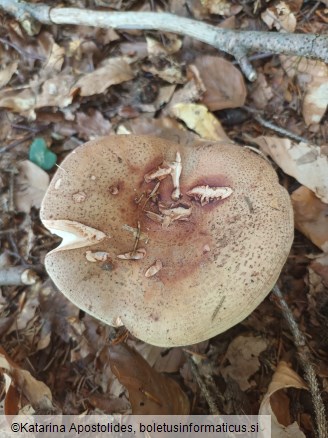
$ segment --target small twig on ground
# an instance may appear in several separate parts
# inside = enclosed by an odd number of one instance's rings
[[[205,382],[199,371],[197,366],[193,358],[193,355],[185,351],[184,352],[185,356],[190,366],[192,374],[196,381],[199,387],[201,392],[205,399],[209,407],[211,415],[220,415],[220,413],[216,403]]]
[[[257,114],[257,111],[249,107],[245,106],[244,105],[243,109],[252,114],[254,119],[261,125],[274,131],[285,137],[289,137],[293,140],[300,142],[309,143],[307,139],[292,132],[276,125],[270,121],[263,119],[261,115]]]
[[[97,11],[75,8],[52,7],[41,3],[29,3],[19,0],[0,0],[0,8],[14,16],[27,29],[33,29],[35,21],[45,24],[61,24],[82,25],[103,28],[153,30],[176,33],[193,37],[235,57],[246,77],[252,81],[256,79],[256,73],[247,57],[248,53],[252,51],[309,57],[328,62],[328,35],[303,34],[251,31],[238,31],[227,29],[222,29],[202,22],[168,13],[144,12],[119,12]]]
[[[327,420],[325,414],[325,409],[315,371],[311,354],[309,349],[306,344],[306,340],[304,335],[299,329],[296,321],[288,305],[283,296],[281,291],[276,284],[273,289],[273,293],[277,299],[284,316],[288,324],[294,340],[294,343],[297,349],[300,363],[305,373],[305,378],[308,383],[312,397],[315,415],[317,438],[326,438],[328,435],[328,429]]]

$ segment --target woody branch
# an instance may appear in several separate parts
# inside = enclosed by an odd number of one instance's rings
[[[256,73],[246,56],[251,51],[268,52],[276,54],[294,55],[318,59],[328,63],[328,35],[302,34],[250,31],[241,31],[218,28],[202,22],[168,13],[144,12],[118,12],[94,11],[75,8],[68,8],[52,7],[39,3],[33,4],[18,0],[0,0],[0,8],[12,15],[22,24],[25,29],[31,30],[36,22],[47,24],[65,24],[90,26],[102,28],[152,30],[165,31],[193,37],[235,57],[246,77],[252,81],[256,79]]]

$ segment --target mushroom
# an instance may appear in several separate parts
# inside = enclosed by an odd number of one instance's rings
[[[288,255],[293,239],[293,214],[288,194],[278,182],[278,177],[268,162],[247,148],[229,144],[210,142],[199,142],[193,146],[185,146],[162,139],[145,136],[122,135],[106,137],[91,141],[75,149],[61,164],[49,186],[41,207],[41,219],[46,227],[63,237],[62,245],[46,255],[46,269],[59,289],[77,306],[102,321],[114,326],[124,325],[133,335],[150,344],[167,347],[193,344],[217,335],[245,319],[267,295],[275,284]],[[174,182],[170,171],[153,178],[148,177],[173,162],[179,162],[179,173]],[[171,195],[179,186],[179,199],[175,201]],[[118,188],[114,197],[110,190],[111,186]],[[77,192],[85,195],[77,197]]]

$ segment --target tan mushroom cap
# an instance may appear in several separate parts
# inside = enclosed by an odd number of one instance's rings
[[[278,182],[277,175],[267,162],[249,149],[230,144],[208,143],[186,146],[153,137],[132,136],[111,136],[88,142],[74,150],[61,164],[50,185],[42,204],[41,218],[46,227],[61,235],[64,228],[71,240],[63,239],[64,246],[56,249],[46,256],[46,268],[58,288],[76,305],[100,320],[114,326],[125,325],[132,334],[146,342],[160,346],[177,346],[197,343],[220,333],[241,321],[250,314],[271,290],[278,277],[289,252],[293,238],[293,215],[288,193]],[[158,191],[145,203],[158,181],[145,182],[144,176],[166,162],[175,162],[178,151],[181,157],[182,170],[180,178],[181,200],[172,202],[173,181],[171,175],[160,181]],[[190,216],[164,226],[146,215],[146,210],[162,216],[158,205],[191,209]],[[203,186],[232,188],[232,194],[223,200],[214,199],[207,203],[186,194],[194,188]],[[118,258],[132,252],[141,258],[134,260]],[[138,224],[140,237],[136,247]]]

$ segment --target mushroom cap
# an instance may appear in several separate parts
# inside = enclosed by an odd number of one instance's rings
[[[230,144],[207,142],[186,146],[148,136],[121,135],[105,137],[91,141],[75,149],[61,164],[49,186],[41,207],[41,219],[46,227],[57,234],[66,236],[61,246],[47,254],[45,262],[47,271],[59,289],[77,306],[102,321],[114,326],[124,325],[136,337],[151,344],[161,346],[178,346],[196,343],[217,335],[246,318],[269,293],[276,281],[289,253],[293,238],[293,213],[288,194],[278,182],[277,176],[270,164],[249,149]],[[160,181],[157,191],[147,200],[158,184],[157,179],[145,183],[145,176],[165,163],[174,161],[177,156],[180,152],[182,168],[180,179],[181,198],[176,202],[172,201],[173,179],[170,175]],[[163,208],[177,206],[192,210],[190,215],[167,225],[154,220],[150,212],[162,217]],[[189,194],[195,187],[229,187],[233,192],[224,199],[201,199]],[[124,254],[132,254],[136,259],[124,259]]]

